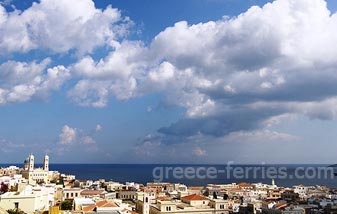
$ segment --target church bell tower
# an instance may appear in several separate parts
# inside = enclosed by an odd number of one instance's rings
[[[44,171],[49,171],[49,156],[47,155],[45,155],[44,160],[44,166],[43,167]]]
[[[28,159],[30,160],[28,160],[29,162],[28,170],[30,171],[33,171],[34,169],[34,155],[32,154],[30,154]]]

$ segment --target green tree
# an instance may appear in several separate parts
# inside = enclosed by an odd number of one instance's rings
[[[0,194],[2,194],[8,192],[9,188],[8,185],[3,182],[0,184]]]
[[[217,195],[215,191],[213,193],[213,199],[217,199]]]
[[[72,205],[73,205],[72,201],[68,200],[66,200],[60,203],[62,204],[60,206],[62,211],[63,210],[72,210]]]
[[[6,211],[9,213],[7,214],[25,214],[25,212],[21,210],[17,209],[10,209]]]

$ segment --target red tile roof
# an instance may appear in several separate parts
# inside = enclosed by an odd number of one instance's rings
[[[104,205],[108,203],[108,201],[107,200],[104,200],[96,202],[96,206],[98,207],[102,207]]]
[[[252,185],[248,183],[242,182],[243,183],[239,183],[238,186],[243,187],[251,187]]]
[[[277,208],[280,208],[288,205],[285,203],[280,202],[280,203],[275,204],[276,209]]]
[[[204,188],[202,187],[190,187],[187,189],[192,190],[202,190]]]
[[[110,202],[105,204],[101,207],[118,207],[116,203],[112,202]]]
[[[157,197],[156,200],[165,201],[170,201],[170,198],[166,197]]]
[[[111,201],[104,200],[96,202],[96,206],[99,207],[118,207],[118,206],[115,202]]]
[[[82,211],[83,210],[85,212],[94,211],[94,210],[96,207],[96,205],[92,205],[88,206],[83,207]]]
[[[79,194],[84,195],[88,195],[86,196],[93,195],[98,195],[103,193],[105,191],[103,190],[84,190]]]
[[[83,211],[86,212],[91,211],[95,211],[93,210],[97,207],[117,207],[119,206],[115,203],[111,201],[112,202],[110,202],[106,200],[101,200],[103,201],[99,201],[95,203],[97,204],[83,207]]]
[[[195,194],[191,195],[189,195],[181,198],[184,200],[192,201],[193,200],[210,200],[208,198]]]

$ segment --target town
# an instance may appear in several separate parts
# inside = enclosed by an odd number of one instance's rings
[[[232,213],[243,214],[330,214],[337,213],[337,190],[322,186],[310,186],[298,185],[290,187],[279,187],[272,179],[270,184],[252,183],[209,184],[205,186],[187,186],[181,183],[151,182],[144,184],[129,182],[123,183],[101,179],[96,181],[76,179],[75,175],[69,175],[49,170],[49,156],[45,155],[42,168],[35,168],[35,162],[34,155],[30,154],[24,162],[22,167],[12,166],[0,169],[0,214],[7,214],[39,214],[94,214],[98,213],[109,214],[158,214],[162,213],[201,214],[228,214]]]

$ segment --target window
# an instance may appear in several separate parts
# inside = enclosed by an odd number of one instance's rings
[[[220,209],[224,209],[224,205],[222,203],[220,206]]]
[[[169,205],[167,208],[166,206],[166,211],[171,211],[171,207]]]
[[[15,209],[19,209],[19,202],[15,202],[14,205]]]

